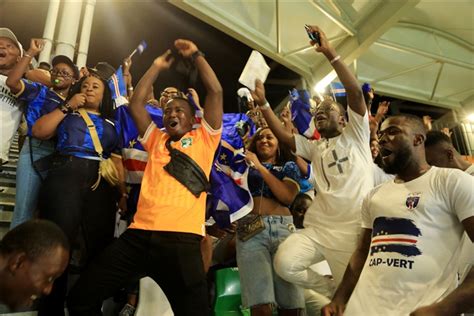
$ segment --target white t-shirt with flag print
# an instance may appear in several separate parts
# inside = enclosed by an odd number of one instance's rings
[[[346,308],[345,315],[398,315],[408,315],[419,307],[429,305],[440,300],[455,288],[461,241],[464,230],[461,221],[474,215],[474,195],[471,190],[474,186],[474,178],[457,169],[431,167],[424,175],[405,183],[396,183],[392,180],[377,187],[364,199],[362,210],[362,228],[372,229],[372,238],[369,253],[359,280]]]

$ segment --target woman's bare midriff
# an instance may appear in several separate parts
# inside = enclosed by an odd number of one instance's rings
[[[272,215],[287,216],[291,216],[289,209],[273,199],[258,196],[253,198],[254,200],[254,205],[252,213],[262,215]]]

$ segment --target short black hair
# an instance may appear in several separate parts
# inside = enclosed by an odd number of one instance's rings
[[[388,119],[397,118],[401,118],[406,121],[411,128],[418,133],[423,134],[421,135],[426,135],[426,128],[421,118],[415,115],[406,113],[401,113],[394,116],[389,117]]]
[[[69,251],[69,243],[67,238],[63,231],[54,223],[50,221],[37,219],[35,220],[31,220],[21,224],[9,231],[0,242],[0,254],[5,255],[23,251],[30,260],[34,261],[59,246],[64,249]]]
[[[440,131],[430,131],[426,134],[425,147],[435,146],[441,143],[446,143],[452,145],[452,142],[450,137],[444,133]]]

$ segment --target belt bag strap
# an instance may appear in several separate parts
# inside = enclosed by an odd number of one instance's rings
[[[199,197],[202,192],[206,192],[210,189],[210,185],[204,172],[200,166],[190,157],[186,154],[170,146],[170,138],[166,142],[166,147],[170,153],[171,159],[169,163],[163,167],[164,169],[179,182],[187,188],[191,193],[197,197]]]

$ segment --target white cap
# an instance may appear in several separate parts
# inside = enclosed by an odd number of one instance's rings
[[[20,43],[15,35],[10,29],[6,28],[0,28],[0,37],[8,38],[12,41],[13,41],[15,45],[19,48],[21,58],[23,55],[23,49],[21,43]]]

